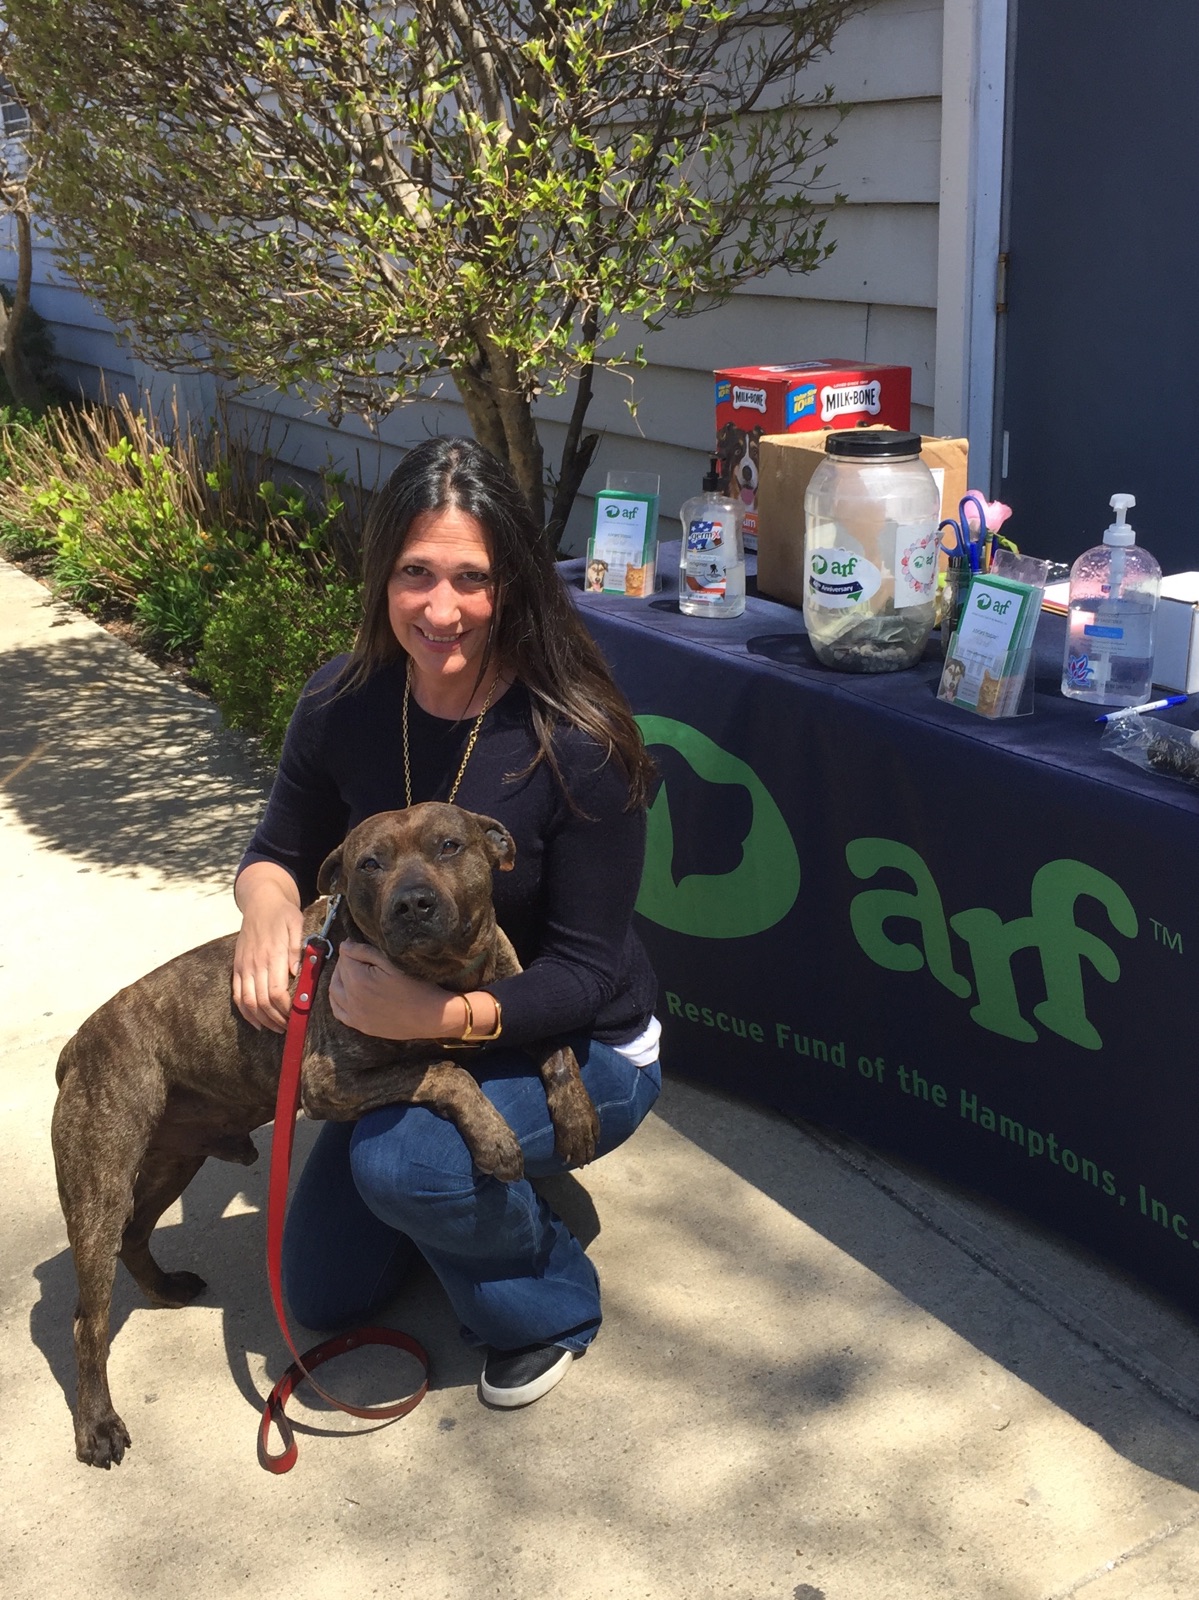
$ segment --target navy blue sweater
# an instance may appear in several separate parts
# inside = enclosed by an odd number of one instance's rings
[[[627,782],[598,745],[579,729],[561,728],[554,749],[579,813],[572,810],[545,761],[521,778],[537,751],[528,692],[517,683],[487,712],[455,802],[504,823],[516,842],[515,870],[493,876],[497,921],[512,941],[525,971],[487,986],[503,1005],[503,1042],[518,1045],[583,1031],[612,1044],[627,1042],[645,1029],[656,1000],[656,981],[631,922],[645,850],[645,812],[626,810]],[[402,731],[403,659],[387,666],[350,694],[334,693],[343,656],[319,670],[308,683],[292,718],[268,806],[240,865],[272,860],[295,878],[304,905],[315,897],[318,867],[350,829],[371,815],[405,805]],[[473,719],[451,722],[427,714],[412,698],[409,713],[413,800],[445,800],[461,762]]]

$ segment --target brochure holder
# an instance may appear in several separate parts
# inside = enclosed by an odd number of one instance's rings
[[[656,578],[657,530],[660,477],[655,473],[609,471],[604,489],[596,496],[592,537],[588,541],[584,586],[587,591],[646,598],[654,593]]]
[[[987,718],[997,719],[1029,715],[1034,711],[1031,667],[1036,629],[1050,562],[1000,548],[989,572],[973,574],[945,661],[937,697]]]

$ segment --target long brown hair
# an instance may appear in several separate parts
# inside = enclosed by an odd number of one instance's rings
[[[646,806],[655,770],[628,705],[574,606],[558,571],[547,540],[535,524],[522,494],[506,466],[471,439],[441,436],[423,442],[409,453],[371,505],[363,541],[363,618],[342,682],[342,690],[353,688],[403,652],[389,624],[387,585],[415,517],[425,512],[458,509],[481,524],[491,548],[494,610],[476,689],[492,663],[513,674],[529,691],[539,752],[566,790],[553,745],[554,729],[562,722],[585,731],[620,765],[629,782],[629,809]]]

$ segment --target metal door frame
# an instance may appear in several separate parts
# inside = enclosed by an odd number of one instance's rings
[[[941,435],[965,435],[970,441],[971,483],[994,493],[997,482],[997,418],[1000,399],[1001,353],[998,271],[1004,240],[1010,70],[1014,55],[1016,0],[944,0],[934,430]]]

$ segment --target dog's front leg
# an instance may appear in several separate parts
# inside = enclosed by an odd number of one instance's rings
[[[546,1045],[527,1049],[536,1063],[545,1089],[549,1112],[555,1135],[555,1150],[560,1159],[572,1166],[586,1165],[594,1158],[601,1126],[594,1105],[581,1077],[577,1059],[569,1046],[560,1049]]]
[[[318,1050],[305,1057],[301,1101],[306,1114],[319,1120],[351,1121],[378,1107],[396,1104],[421,1105],[456,1125],[477,1168],[507,1183],[523,1176],[523,1155],[514,1134],[469,1073],[451,1061],[429,1066],[357,1066]]]

